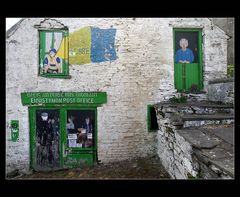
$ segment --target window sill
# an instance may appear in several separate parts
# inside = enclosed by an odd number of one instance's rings
[[[69,75],[61,75],[51,74],[53,75],[49,74],[41,74],[43,75],[38,75],[39,77],[52,78],[60,78],[67,79],[71,79],[71,76]]]

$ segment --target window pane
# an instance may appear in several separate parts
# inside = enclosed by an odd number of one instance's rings
[[[54,48],[58,51],[60,47],[61,42],[62,44],[63,38],[63,33],[61,32],[55,32],[54,35]]]
[[[178,31],[180,32],[175,32],[175,62],[178,63],[179,63],[180,60],[186,60],[190,62],[191,63],[198,63],[199,61],[199,53],[198,36],[198,32],[184,32]],[[182,48],[185,47],[186,47],[186,50]],[[184,44],[185,46],[183,46]]]
[[[45,54],[49,52],[51,50],[52,46],[52,32],[45,32],[46,37],[45,35],[46,38],[45,43],[45,51],[44,49],[45,53]]]
[[[148,130],[150,131],[154,131],[158,130],[158,124],[157,119],[156,112],[154,107],[150,105],[148,105]]]
[[[90,148],[94,147],[95,127],[95,111],[93,110],[68,110],[67,113],[67,120],[66,124],[67,136],[67,141],[68,147],[73,148]]]

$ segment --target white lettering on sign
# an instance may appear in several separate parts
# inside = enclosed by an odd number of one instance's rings
[[[31,103],[90,103],[88,104],[94,103],[94,99],[92,98],[31,98]]]

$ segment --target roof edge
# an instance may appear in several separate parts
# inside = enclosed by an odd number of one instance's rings
[[[218,29],[219,29],[219,31],[223,32],[225,34],[226,38],[226,39],[230,39],[232,37],[229,35],[221,28],[216,24],[209,18],[207,19],[210,20],[211,23]]]
[[[19,28],[20,24],[27,18],[24,18],[20,20],[8,30],[7,29],[6,37],[8,38],[15,33],[15,31]]]

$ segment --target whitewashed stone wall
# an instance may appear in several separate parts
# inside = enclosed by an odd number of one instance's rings
[[[175,129],[162,126],[161,126],[157,137],[158,139],[157,144],[158,148],[157,153],[160,158],[163,165],[172,178],[177,179],[185,179],[189,178],[189,175],[196,177],[198,174],[199,167],[196,162],[193,161],[192,153],[193,153],[192,147],[190,143],[185,140]],[[159,121],[159,123],[161,122],[163,121]]]
[[[156,153],[156,133],[147,133],[147,104],[153,104],[168,99],[177,93],[174,87],[173,36],[173,27],[188,27],[203,28],[204,78],[204,89],[206,89],[209,80],[225,76],[227,71],[226,36],[218,27],[213,26],[208,18],[186,18],[182,19],[178,18],[55,18],[68,27],[70,33],[86,26],[93,26],[101,28],[108,28],[112,27],[117,29],[115,44],[118,59],[112,62],[92,63],[81,65],[69,65],[71,79],[51,79],[38,76],[38,49],[39,45],[38,30],[33,26],[40,24],[43,18],[32,18],[23,20],[15,30],[10,33],[6,39],[6,93],[6,163],[7,171],[17,168],[24,171],[28,170],[29,164],[29,131],[28,108],[21,105],[20,93],[32,91],[106,91],[108,96],[108,102],[98,109],[98,157],[103,162],[108,162],[126,159],[135,156],[143,156]],[[13,119],[18,119],[20,124],[19,142],[9,142],[10,135],[9,122]]]
[[[229,78],[231,79],[223,79],[212,81],[210,81],[208,88],[208,100],[215,102],[230,103],[234,104],[234,83],[233,78]]]

